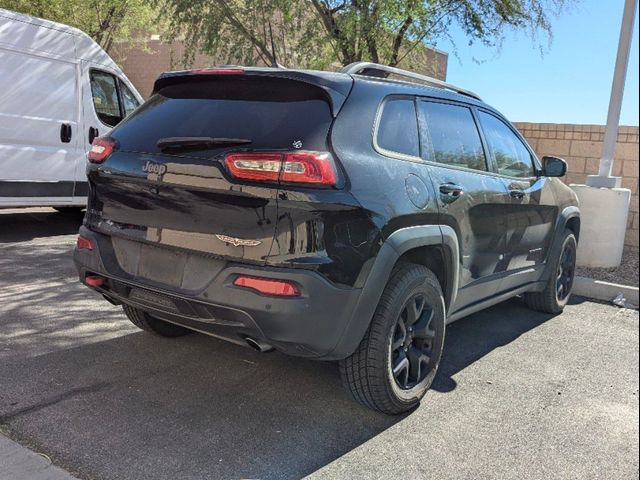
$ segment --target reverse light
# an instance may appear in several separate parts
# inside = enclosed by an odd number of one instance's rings
[[[97,164],[103,163],[114,150],[117,144],[115,140],[105,137],[98,137],[93,140],[91,148],[88,154],[88,158],[89,162]]]
[[[300,291],[298,287],[295,283],[284,280],[280,280],[258,277],[240,275],[234,280],[233,285],[253,290],[264,295],[282,297],[295,297],[300,296]]]
[[[88,238],[81,235],[79,235],[77,239],[76,246],[77,249],[82,250],[93,250],[93,245],[92,240]]]
[[[227,154],[225,162],[230,172],[234,177],[247,180],[307,184],[330,186],[336,184],[336,173],[328,153],[324,152],[301,151],[276,153],[268,152],[248,152]]]

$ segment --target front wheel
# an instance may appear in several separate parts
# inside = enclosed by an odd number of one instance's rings
[[[567,304],[569,300],[573,286],[576,266],[577,243],[576,238],[573,232],[569,230],[564,230],[561,248],[552,263],[553,273],[548,280],[544,290],[540,292],[529,292],[524,295],[524,300],[528,307],[534,310],[546,313],[555,314],[561,313]]]
[[[424,266],[406,263],[396,267],[383,293],[369,328],[356,351],[349,357],[340,362],[340,370],[343,383],[355,400],[368,407],[389,414],[398,414],[410,410],[418,404],[431,385],[436,374],[443,350],[445,331],[445,309],[442,291],[436,276]]]

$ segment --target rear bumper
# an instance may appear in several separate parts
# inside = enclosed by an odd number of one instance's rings
[[[127,273],[120,266],[114,253],[110,236],[81,227],[80,234],[93,240],[94,250],[74,250],[74,260],[83,284],[87,275],[99,275],[107,279],[103,285],[91,288],[99,292],[112,302],[132,305],[164,320],[244,345],[246,336],[265,343],[286,354],[321,359],[338,359],[349,355],[340,345],[361,293],[360,289],[338,288],[319,274],[309,270],[261,267],[229,263],[220,271],[214,274],[204,287],[196,290],[184,290],[154,283]],[[266,297],[250,290],[234,286],[232,281],[241,274],[293,281],[299,285],[302,292],[301,297],[291,298]]]

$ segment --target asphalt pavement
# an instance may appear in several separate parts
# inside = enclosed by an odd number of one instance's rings
[[[527,310],[517,298],[459,321],[448,327],[444,359],[434,385],[417,410],[401,417],[388,417],[368,410],[351,401],[341,387],[336,364],[291,358],[277,353],[262,354],[198,334],[175,339],[160,338],[138,331],[118,309],[78,283],[71,255],[80,218],[43,209],[26,212],[0,211],[0,432],[83,480],[239,479],[244,478],[279,479],[299,478],[336,479],[418,478],[459,479],[638,478],[638,312],[576,299],[561,316],[551,316]]]

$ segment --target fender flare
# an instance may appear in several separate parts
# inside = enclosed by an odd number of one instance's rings
[[[395,231],[385,240],[369,269],[363,268],[362,276],[366,276],[365,280],[355,282],[362,284],[362,291],[352,311],[349,321],[345,328],[334,350],[327,356],[332,359],[344,358],[350,355],[356,350],[369,326],[383,292],[391,275],[393,268],[400,257],[405,253],[415,248],[429,246],[443,246],[446,278],[445,293],[445,302],[446,312],[451,307],[457,295],[459,272],[459,246],[456,233],[451,227],[444,225],[423,225],[403,228]]]
[[[553,273],[551,259],[554,259],[562,245],[562,235],[569,221],[573,218],[580,218],[580,209],[576,206],[567,206],[559,214],[557,218],[554,230],[553,237],[549,251],[547,255],[547,260],[545,269],[542,278],[546,282]],[[576,234],[577,240],[579,236],[579,230]]]

